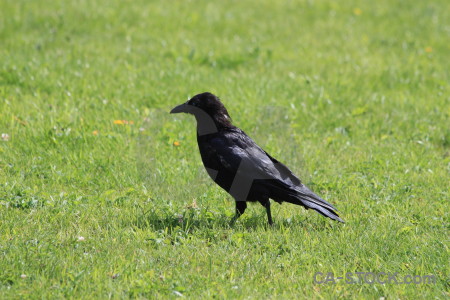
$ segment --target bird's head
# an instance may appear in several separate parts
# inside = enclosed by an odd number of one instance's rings
[[[231,119],[225,107],[218,97],[209,92],[205,92],[195,96],[186,102],[173,108],[169,113],[188,113],[194,115],[197,121],[197,125],[199,133],[204,132],[211,133],[224,128],[232,127]]]

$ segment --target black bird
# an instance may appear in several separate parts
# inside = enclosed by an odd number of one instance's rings
[[[266,208],[269,225],[273,224],[270,208],[270,198],[279,203],[287,202],[303,206],[307,209],[313,209],[325,216],[338,221],[343,222],[332,205],[315,194],[307,187],[284,165],[268,154],[240,129],[232,124],[230,116],[218,97],[207,92],[196,95],[185,103],[173,108],[170,113],[189,113],[195,116],[197,123],[197,140],[203,163],[210,177],[221,187],[233,196],[236,202],[236,213],[232,220],[232,224],[243,214],[247,206],[247,202],[258,202]]]

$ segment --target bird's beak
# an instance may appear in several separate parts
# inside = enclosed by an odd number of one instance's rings
[[[185,103],[182,104],[177,106],[173,108],[170,112],[170,114],[179,113],[188,113],[188,105]]]

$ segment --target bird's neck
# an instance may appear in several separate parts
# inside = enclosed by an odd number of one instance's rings
[[[194,114],[197,122],[197,134],[200,136],[215,133],[225,129],[234,127],[227,116],[211,116],[207,114]]]

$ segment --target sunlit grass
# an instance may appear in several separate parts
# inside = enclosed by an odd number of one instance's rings
[[[446,1],[413,2],[393,1],[362,2],[304,1],[277,3],[270,1],[171,1],[13,1],[0,2],[0,281],[1,298],[151,298],[155,297],[226,298],[445,298],[449,296],[449,144],[449,12]],[[289,166],[314,190],[338,208],[346,224],[336,224],[314,212],[287,204],[272,204],[275,226],[268,229],[264,208],[253,204],[232,229],[228,224],[234,212],[234,201],[211,181],[203,169],[196,144],[194,119],[186,115],[168,115],[170,108],[205,90],[220,95],[235,123],[275,157]],[[380,272],[407,275],[436,275],[436,284],[314,284],[315,272],[344,276],[348,272]]]

